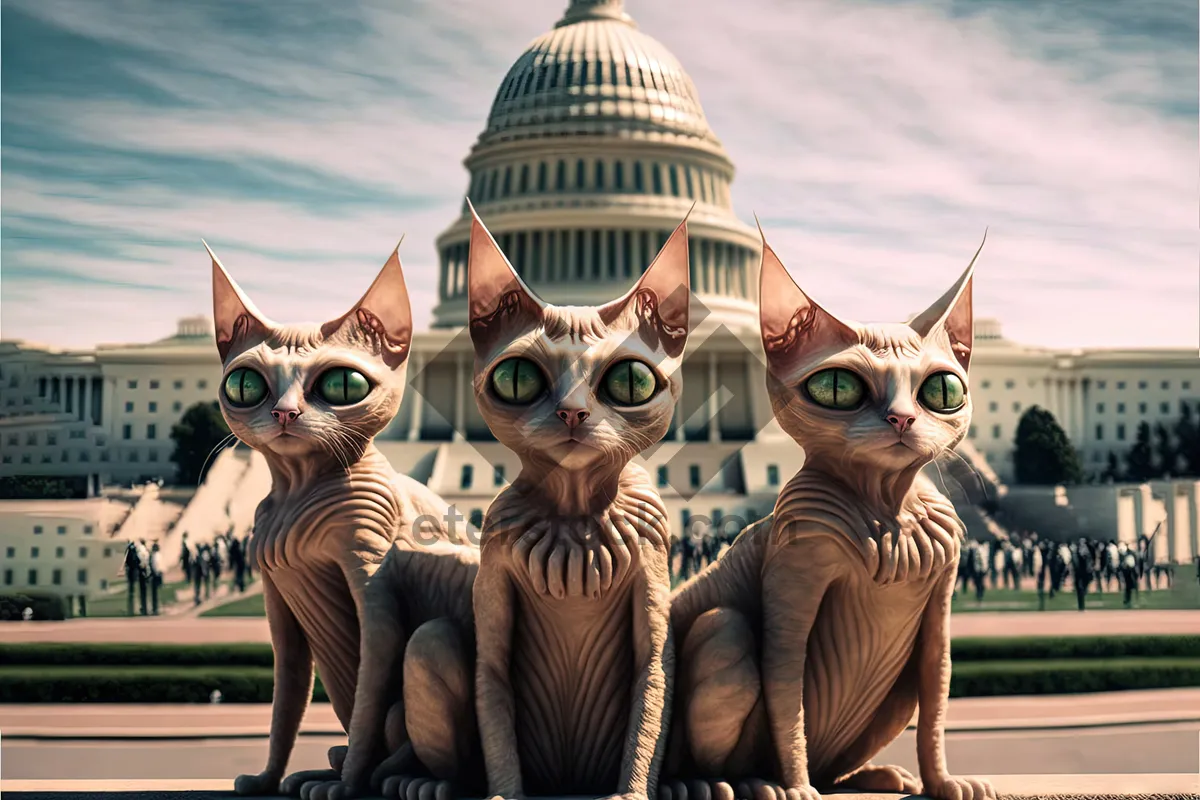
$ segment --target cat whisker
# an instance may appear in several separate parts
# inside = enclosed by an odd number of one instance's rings
[[[204,462],[201,469],[198,474],[197,487],[202,483],[207,468],[214,455],[224,448],[229,444],[230,440],[234,441],[234,447],[236,447],[238,440],[236,434],[230,433],[211,449]]]

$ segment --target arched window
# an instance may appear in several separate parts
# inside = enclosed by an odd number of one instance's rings
[[[589,70],[590,62],[584,60],[581,65],[580,84],[586,86],[589,82]]]
[[[579,159],[576,165],[575,190],[581,190],[585,187],[586,181],[586,169],[584,159]]]
[[[605,188],[605,173],[603,161],[598,159],[595,163],[595,184],[594,189],[597,191],[603,191]]]
[[[518,194],[523,194],[527,192],[529,180],[529,167],[526,163],[521,166],[518,188]]]
[[[622,161],[618,160],[614,164],[613,170],[614,174],[614,188],[618,191],[624,191],[624,170]]]
[[[559,160],[556,167],[555,187],[557,191],[564,191],[566,187],[566,168],[565,161]]]
[[[635,161],[633,165],[634,191],[638,193],[643,193],[645,189],[643,166],[640,161]]]
[[[547,166],[546,162],[539,162],[538,166],[537,187],[537,192],[545,192],[547,188]]]
[[[671,194],[677,198],[679,195],[679,179],[677,167],[676,165],[672,164],[669,169],[669,181]]]

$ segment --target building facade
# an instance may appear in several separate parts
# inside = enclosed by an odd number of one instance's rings
[[[557,26],[531,43],[502,81],[484,129],[464,162],[469,174],[467,194],[522,278],[546,301],[588,305],[612,300],[627,291],[689,208],[694,312],[705,319],[691,338],[683,367],[683,396],[665,442],[642,458],[679,520],[755,518],[772,508],[778,488],[802,465],[803,454],[774,423],[767,397],[756,307],[760,238],[732,210],[733,165],[705,118],[696,88],[674,55],[635,26],[619,0],[574,0]],[[222,373],[207,318],[182,319],[175,335],[155,342],[64,352],[20,342],[0,342],[0,475],[68,476],[83,481],[94,494],[102,484],[172,476],[170,429],[189,405],[215,399]],[[977,320],[972,376],[975,405],[970,441],[1002,481],[1011,479],[1013,438],[1020,415],[1033,404],[1049,409],[1064,427],[1092,472],[1102,470],[1110,450],[1120,454],[1131,446],[1139,423],[1172,422],[1182,402],[1200,402],[1200,363],[1194,350],[1060,351],[1018,345],[1003,338],[997,321]],[[520,469],[514,457],[492,438],[472,397],[473,350],[466,332],[465,272],[470,215],[464,202],[463,213],[439,236],[439,298],[431,329],[414,337],[403,406],[379,443],[397,469],[420,478],[471,517],[480,515],[496,491]]]

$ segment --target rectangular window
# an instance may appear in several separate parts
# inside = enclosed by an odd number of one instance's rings
[[[175,412],[180,412],[182,409],[182,404],[179,400],[172,403],[172,410]]]
[[[83,526],[83,532],[86,536],[92,534],[94,529],[92,525],[88,524]]]
[[[1104,390],[1107,386],[1107,382],[1103,380],[1097,381],[1097,389]]]
[[[122,427],[122,438],[125,440],[130,440],[132,437],[132,426],[129,424],[124,424]]]
[[[183,390],[183,380],[175,380],[173,383],[173,388],[176,390]]]
[[[203,379],[197,380],[197,389],[203,390],[207,388],[207,381]]]
[[[1147,413],[1147,409],[1148,407],[1146,402],[1140,402],[1138,408],[1139,414],[1143,414],[1143,415]]]
[[[1160,414],[1164,415],[1169,414],[1169,403],[1164,401],[1165,402],[1160,402],[1159,407]]]
[[[1182,389],[1186,391],[1191,389],[1191,382],[1189,381],[1183,381],[1182,384]]]
[[[85,546],[81,546],[79,549],[79,558],[87,558],[88,554],[88,548]]]
[[[153,462],[158,462],[158,450],[151,449],[148,454],[148,461]]]
[[[669,485],[668,474],[668,467],[664,465],[665,466],[658,466],[656,471],[657,473],[657,487],[664,488]]]
[[[993,413],[998,411],[998,403],[994,401],[989,402],[988,410]]]
[[[148,409],[149,413],[157,413],[157,402],[148,402]]]
[[[38,583],[38,571],[35,569],[29,569],[27,575],[27,581],[28,585],[32,586],[36,586]]]
[[[1010,390],[1015,388],[1015,382],[1012,380],[1007,380],[1005,383],[1005,388]]]
[[[699,488],[701,479],[700,465],[693,464],[689,466],[689,480],[692,488]]]
[[[56,558],[60,558],[60,559],[65,557],[65,549],[62,547],[57,547],[55,553]]]
[[[1102,424],[1097,424],[1095,427],[1095,439],[1098,441],[1102,441],[1104,437],[1104,430]]]
[[[469,464],[464,464],[461,469],[460,482],[460,488],[465,489],[471,488],[473,481],[473,466]]]
[[[1124,423],[1118,423],[1116,427],[1116,437],[1118,441],[1124,441],[1126,438],[1126,428]]]
[[[155,390],[159,388],[159,380],[151,380],[149,383],[149,387],[151,390]]]
[[[56,434],[52,433],[47,433],[47,446],[56,446],[57,442],[57,438]]]
[[[62,569],[53,569],[52,572],[52,584],[57,586],[62,584]]]
[[[6,548],[6,557],[11,559],[16,557],[16,551],[15,547],[10,546]]]
[[[1146,381],[1139,381],[1138,385],[1138,389],[1140,390],[1144,390],[1146,389],[1148,385]]]
[[[137,380],[129,380],[127,383],[127,387],[132,390],[137,389],[138,384]]]
[[[1098,403],[1096,407],[1097,413],[1101,414],[1105,413],[1105,403]]]
[[[1126,409],[1125,403],[1117,403],[1117,414],[1124,414]]]
[[[504,485],[506,478],[506,470],[504,464],[494,465],[493,478],[494,486],[498,487]]]
[[[156,424],[151,423],[147,425],[147,439],[152,440],[156,439],[157,428]]]
[[[33,527],[33,532],[35,535],[39,535],[43,533],[43,526],[37,525]]]
[[[77,581],[80,586],[87,585],[88,581],[88,572],[86,568],[82,568],[77,570]]]
[[[66,526],[58,526],[56,530],[57,534],[64,535],[68,532]]]
[[[780,478],[778,465],[770,464],[767,467],[767,481],[769,486],[774,487],[779,485]]]
[[[992,438],[997,440],[1002,438],[1002,427],[999,425],[994,425],[992,429]]]
[[[977,431],[976,426],[972,425],[969,428],[968,437],[971,439],[975,439],[977,435]]]
[[[1126,387],[1126,383],[1123,381],[1118,381],[1115,387],[1119,390],[1124,390]]]
[[[4,569],[4,581],[5,585],[12,585],[14,581],[12,569]]]
[[[1161,382],[1161,389],[1165,391],[1170,389],[1170,382],[1165,380]]]
[[[1012,407],[1013,412],[1019,413],[1021,409],[1021,405],[1020,402],[1013,402]]]

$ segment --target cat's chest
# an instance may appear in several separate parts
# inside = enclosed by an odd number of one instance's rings
[[[328,539],[335,524],[331,518],[332,502],[322,502],[320,498],[291,498],[277,499],[265,499],[256,517],[254,536],[254,558],[259,567],[269,571],[308,567],[332,559]]]

